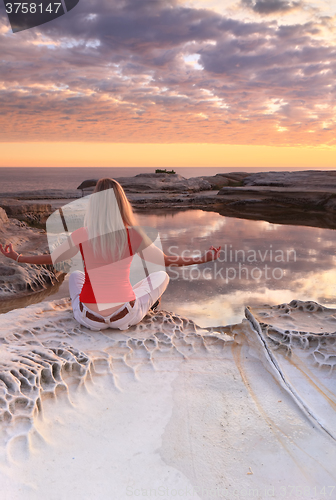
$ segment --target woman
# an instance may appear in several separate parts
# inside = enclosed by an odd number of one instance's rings
[[[140,322],[147,313],[160,298],[168,285],[169,277],[165,270],[152,273],[132,287],[129,276],[131,263],[134,255],[140,255],[146,269],[146,263],[181,266],[208,262],[217,258],[221,248],[212,247],[201,257],[185,257],[167,256],[151,242],[141,229],[135,226],[136,221],[130,204],[121,185],[113,179],[105,178],[98,181],[93,194],[89,197],[89,204],[84,221],[84,227],[76,230],[50,254],[31,256],[19,254],[13,250],[12,244],[0,248],[3,255],[20,263],[41,264],[55,264],[72,258],[80,251],[85,272],[75,271],[69,277],[70,296],[75,319],[84,326],[94,330],[113,328],[124,330]]]

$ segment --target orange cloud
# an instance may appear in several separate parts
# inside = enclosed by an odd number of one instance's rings
[[[209,144],[133,144],[125,143],[113,144],[109,143],[35,142],[1,144],[0,167],[7,167],[151,167],[155,168],[188,167],[218,167],[218,169],[226,167],[243,169],[248,167],[261,168],[316,168],[321,169],[334,168],[336,148],[304,147],[243,146],[233,145]]]

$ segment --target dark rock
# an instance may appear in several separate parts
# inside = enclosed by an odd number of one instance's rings
[[[98,181],[98,179],[89,179],[91,180],[86,180],[81,183],[77,188],[78,189],[84,190],[84,189],[92,187],[95,187]]]
[[[336,188],[336,171],[332,170],[328,171],[310,170],[304,171],[280,171],[260,172],[251,174],[244,178],[243,183],[246,186],[253,186],[296,187],[302,189],[300,190],[325,189]]]
[[[180,180],[184,180],[186,179],[182,176],[178,174],[158,173],[141,173],[134,176],[135,178],[154,179],[169,179],[173,181]]]

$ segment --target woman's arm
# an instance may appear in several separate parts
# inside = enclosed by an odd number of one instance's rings
[[[206,263],[217,259],[220,251],[222,247],[215,247],[211,246],[209,250],[203,255],[189,256],[182,256],[184,255],[178,256],[176,255],[172,256],[168,256],[164,254],[164,261],[166,266],[173,265],[178,267]]]
[[[9,244],[4,247],[0,244],[0,250],[3,255],[7,257],[20,263],[39,264],[45,264],[49,265],[53,263],[52,259],[50,254],[36,255],[32,256],[19,254],[13,248],[12,244]]]
[[[192,253],[189,249],[182,251],[182,255],[175,254],[169,255],[164,254],[160,248],[158,248],[144,231],[141,227],[137,227],[136,230],[131,233],[134,239],[133,238],[132,249],[137,248],[136,254],[137,252],[143,260],[159,265],[167,267],[171,265],[179,267],[206,263],[217,259],[220,253],[221,247],[217,247],[211,246],[209,250],[202,255],[200,252],[196,255],[191,255]],[[139,245],[139,238],[141,242]],[[177,246],[173,248],[178,248]]]
[[[210,261],[217,260],[221,247],[216,248],[211,246],[209,250],[202,255],[201,254],[192,256],[193,255],[183,255],[183,254],[188,252],[182,252],[182,255],[169,255],[164,254],[161,249],[160,249],[153,244],[151,244],[140,253],[141,257],[149,262],[160,265],[170,266],[171,265],[179,267],[197,264],[202,264]]]
[[[7,257],[20,263],[53,265],[68,260],[72,258],[78,253],[79,249],[72,242],[71,237],[69,237],[50,254],[34,255],[24,255],[20,254],[14,250],[12,244],[9,244],[4,247],[0,244],[0,249],[1,253]]]

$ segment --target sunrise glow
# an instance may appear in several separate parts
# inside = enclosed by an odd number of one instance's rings
[[[323,168],[334,168],[336,127],[335,73],[336,65],[336,5],[333,1],[249,0],[130,1],[121,2],[107,1],[82,2],[70,13],[42,26],[13,34],[5,15],[1,16],[0,35],[2,50],[0,93],[1,166],[183,166]]]

